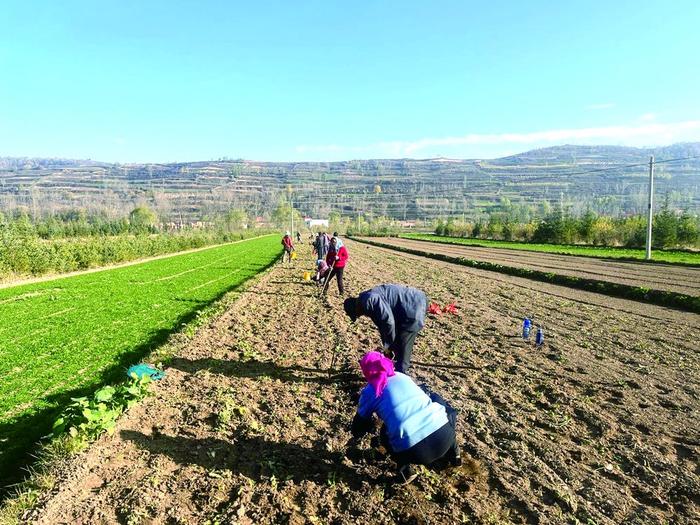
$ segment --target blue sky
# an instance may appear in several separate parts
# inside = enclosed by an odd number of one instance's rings
[[[434,157],[489,158],[543,146],[567,143],[649,146],[700,139],[700,4],[697,0],[653,1],[401,1],[228,2],[198,1],[1,1],[0,8],[0,156],[54,156],[124,162],[206,160],[223,157],[269,160],[334,160],[355,158]]]

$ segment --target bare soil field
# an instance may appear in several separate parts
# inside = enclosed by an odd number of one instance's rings
[[[391,484],[392,465],[367,448],[360,456],[345,457],[347,429],[354,412],[353,396],[362,385],[357,359],[379,343],[378,333],[367,318],[349,325],[334,285],[324,303],[313,286],[300,278],[312,260],[303,253],[295,268],[277,265],[249,287],[226,313],[201,329],[192,341],[182,347],[167,369],[167,376],[153,386],[154,395],[129,411],[113,436],[104,436],[65,466],[53,491],[23,520],[43,524],[311,523],[500,524],[691,524],[700,522],[700,342],[700,319],[697,315],[430,260],[347,241],[351,258],[345,273],[350,294],[385,281],[418,285],[439,303],[456,301],[459,314],[431,317],[415,343],[413,376],[443,395],[459,409],[458,433],[466,464],[438,473],[426,470],[407,488]],[[546,344],[540,349],[518,337],[523,315],[530,314],[546,329]]]
[[[470,246],[449,245],[433,242],[399,238],[380,238],[375,240],[382,243],[440,254],[520,268],[530,269],[570,276],[604,281],[658,290],[675,292],[692,296],[700,296],[700,268],[666,264],[620,261],[588,257],[552,254],[497,248],[489,248]]]

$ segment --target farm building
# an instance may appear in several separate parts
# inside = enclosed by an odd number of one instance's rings
[[[304,221],[307,228],[322,227],[329,228],[329,219],[314,219],[310,217],[304,217]]]

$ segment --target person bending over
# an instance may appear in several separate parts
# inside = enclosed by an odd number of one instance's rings
[[[397,482],[410,483],[416,475],[410,465],[436,466],[445,462],[457,467],[462,463],[455,433],[456,410],[437,394],[428,394],[409,377],[399,372],[395,372],[392,361],[379,352],[368,352],[360,361],[362,372],[368,383],[361,391],[357,412],[352,422],[351,431],[354,442],[374,429],[373,414],[383,422],[379,437],[380,442],[398,466]]]
[[[423,328],[428,304],[428,299],[424,292],[418,289],[395,284],[382,284],[359,294],[358,298],[349,298],[344,301],[344,310],[353,322],[359,317],[365,315],[370,317],[380,332],[384,353],[390,355],[393,351],[396,361],[396,371],[404,373],[408,373],[413,346],[418,332]]]
[[[328,272],[329,268],[328,264],[322,259],[317,259],[317,270],[316,274],[311,279],[318,284],[322,284]]]

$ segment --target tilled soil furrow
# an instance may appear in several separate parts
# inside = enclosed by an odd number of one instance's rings
[[[685,268],[672,265],[636,263],[631,262],[625,263],[593,258],[574,256],[554,256],[534,252],[478,248],[398,238],[381,238],[382,243],[456,257],[460,257],[520,268],[559,273],[565,275],[606,281],[633,286],[643,287],[692,295],[697,295],[700,291],[700,268]]]

